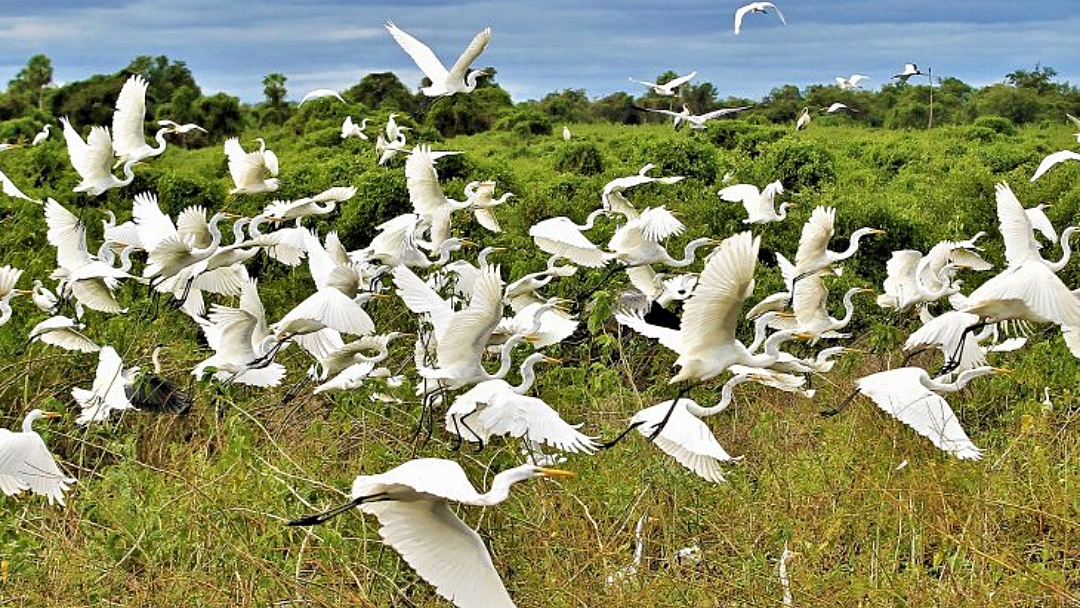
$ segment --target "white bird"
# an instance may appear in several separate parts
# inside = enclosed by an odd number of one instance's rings
[[[711,120],[747,110],[752,106],[745,106],[730,108],[724,108],[708,112],[704,114],[698,115],[693,114],[688,105],[684,105],[682,111],[678,112],[663,109],[641,108],[646,111],[670,116],[674,118],[673,126],[677,129],[684,122],[689,124],[691,129],[698,130],[703,130],[707,128],[706,123]]]
[[[924,73],[920,71],[916,64],[906,63],[902,72],[893,76],[893,79],[897,79],[906,83],[911,77],[924,75]]]
[[[614,179],[605,184],[601,194],[602,208],[610,213],[618,213],[624,215],[629,220],[635,219],[638,215],[637,210],[624,194],[628,190],[644,184],[655,183],[670,185],[678,183],[683,180],[684,176],[653,177],[647,174],[656,166],[650,162],[641,168],[637,174]]]
[[[452,212],[470,207],[469,201],[458,201],[448,198],[440,186],[435,164],[436,157],[427,145],[420,145],[415,147],[406,162],[405,172],[410,201],[416,214],[421,217],[421,229],[430,229],[430,241],[432,248],[439,248],[450,236],[451,218]]]
[[[313,215],[325,215],[333,212],[337,205],[351,199],[356,193],[356,187],[333,187],[313,196],[301,198],[293,201],[286,201],[276,200],[267,205],[262,214],[268,222],[281,222],[295,219],[299,227],[299,220],[305,217]]]
[[[104,127],[98,126],[92,127],[90,134],[85,142],[66,117],[60,117],[70,162],[82,180],[72,191],[76,192],[85,192],[91,196],[97,196],[110,189],[128,186],[134,179],[132,168],[139,161],[132,159],[125,161],[122,168],[124,179],[117,178],[112,172],[113,164],[113,142],[108,130]]]
[[[678,76],[664,83],[646,82],[630,78],[629,81],[639,84],[651,89],[658,95],[663,96],[675,96],[679,87],[693,79],[697,75],[697,71],[693,71],[688,74],[682,76]]]
[[[21,432],[15,432],[5,429],[0,429],[0,491],[9,496],[14,496],[27,489],[37,495],[46,496],[50,504],[66,505],[64,494],[76,480],[65,475],[58,465],[39,434],[31,427],[35,421],[42,418],[49,419],[59,418],[61,414],[34,409],[28,413],[23,422]]]
[[[797,120],[796,127],[796,131],[804,130],[810,123],[812,119],[808,107],[804,107],[800,115]]]
[[[774,12],[784,25],[786,25],[786,21],[778,7],[770,2],[752,2],[736,10],[734,17],[734,30],[736,35],[740,34],[741,25],[744,17],[749,13],[754,13],[767,14],[770,9]]]
[[[736,462],[741,459],[730,456],[718,442],[708,426],[696,416],[690,413],[690,408],[700,408],[696,402],[683,396],[672,411],[673,401],[665,401],[639,411],[632,417],[630,423],[643,435],[647,437],[661,424],[665,416],[671,413],[666,424],[653,441],[663,451],[689,470],[708,481],[721,484],[725,479],[720,463]]]
[[[303,105],[306,102],[316,99],[332,97],[345,104],[346,102],[339,93],[331,89],[324,88],[320,88],[311,91],[305,94],[298,105],[298,107]]]
[[[857,380],[858,391],[869,398],[881,409],[928,439],[938,448],[963,460],[977,460],[982,458],[982,450],[973,444],[945,399],[937,393],[959,392],[972,378],[997,373],[1009,373],[1003,368],[981,367],[963,372],[954,382],[942,382],[932,379],[924,369],[912,367],[904,367],[881,372]]]
[[[781,204],[778,211],[774,205],[775,196],[784,192],[783,184],[778,180],[769,184],[762,190],[751,184],[741,184],[731,185],[721,189],[718,193],[722,200],[741,203],[748,214],[747,218],[743,220],[743,224],[760,224],[781,221],[787,217],[787,209],[795,204],[787,202]]]
[[[47,122],[43,127],[41,131],[36,134],[31,143],[31,146],[36,146],[42,143],[48,139],[52,125]]]
[[[406,335],[399,332],[391,332],[383,335],[363,337],[349,343],[340,342],[340,334],[332,333],[335,348],[318,359],[319,370],[314,376],[323,382],[314,389],[314,394],[351,390],[360,386],[370,377],[375,375],[376,365],[387,358],[389,342]],[[377,351],[375,355],[367,356],[364,351]]]
[[[192,123],[180,124],[170,120],[160,120],[156,123],[160,126],[167,127],[172,133],[181,134],[185,134],[192,131],[198,131],[203,133],[207,133],[206,129],[196,124]]]
[[[564,125],[562,132],[562,136],[563,140],[567,142],[571,141],[572,137],[572,133],[568,127]]]
[[[33,292],[16,288],[16,284],[23,274],[24,270],[6,265],[0,268],[0,326],[6,324],[10,319],[12,315],[12,310],[10,304],[10,300],[20,295],[31,295]]]
[[[794,264],[792,279],[788,286],[810,275],[830,268],[834,264],[852,257],[858,250],[860,241],[864,236],[885,234],[885,231],[871,228],[860,228],[851,234],[847,249],[841,252],[828,251],[828,245],[834,233],[835,217],[835,207],[820,207],[815,208],[802,230]]]
[[[842,89],[853,89],[859,87],[859,83],[869,78],[867,76],[859,74],[852,74],[849,78],[837,77],[835,79],[838,86]]]
[[[1080,154],[1071,150],[1065,150],[1053,153],[1044,158],[1040,163],[1034,174],[1030,179],[1031,182],[1035,182],[1053,167],[1060,163],[1068,161],[1076,161],[1080,160]]]
[[[191,373],[199,380],[207,373],[212,371],[217,381],[232,382],[259,387],[278,386],[286,373],[285,367],[279,363],[262,361],[269,350],[264,339],[256,344],[255,336],[259,327],[265,325],[265,319],[261,319],[244,308],[238,309],[214,304],[211,308],[208,319],[197,319],[209,345],[216,353],[196,366]]]
[[[353,121],[352,116],[347,116],[342,125],[340,138],[344,140],[350,137],[357,137],[363,140],[369,140],[368,136],[363,131],[366,127],[369,120],[368,118],[364,118],[359,125],[355,124]]]
[[[489,74],[483,70],[469,71],[470,66],[485,49],[491,39],[492,33],[489,27],[476,34],[469,45],[449,70],[438,59],[428,46],[402,30],[390,21],[385,27],[431,82],[429,86],[424,87],[420,90],[428,97],[448,96],[458,93],[471,93],[477,86],[477,78]]]
[[[110,314],[117,314],[125,311],[113,294],[122,279],[133,278],[129,273],[131,249],[127,249],[122,257],[127,267],[113,268],[111,261],[92,255],[87,251],[86,238],[86,226],[73,214],[50,197],[45,204],[45,214],[48,228],[47,241],[57,249],[57,266],[50,278],[60,280],[60,294],[65,297],[74,296],[77,302],[91,309]],[[101,249],[108,252],[108,242]]]
[[[54,293],[44,286],[40,279],[35,279],[32,291],[32,300],[36,307],[42,312],[49,314],[54,314],[59,301],[57,297]]]
[[[0,190],[7,196],[20,199],[40,205],[43,203],[39,200],[28,196],[19,189],[6,174],[0,171]]]
[[[681,260],[673,258],[661,243],[668,238],[679,235],[685,230],[685,226],[669,211],[663,206],[646,208],[638,217],[618,228],[608,244],[612,259],[628,266],[643,266],[653,264],[661,264],[672,267],[686,267],[694,262],[697,248],[718,244],[713,238],[705,237],[691,241],[684,247],[684,256]],[[647,290],[649,285],[635,285],[638,289]]]
[[[72,396],[82,409],[76,420],[77,424],[84,425],[94,422],[102,422],[108,419],[111,412],[135,409],[129,398],[129,389],[134,385],[138,367],[124,369],[122,359],[112,346],[105,346],[98,352],[99,360],[94,381],[90,390],[76,387],[72,389]]]
[[[1076,128],[1080,129],[1080,119],[1070,114],[1066,113],[1067,118]],[[1080,132],[1078,132],[1073,135],[1076,137],[1078,143],[1080,143]]]
[[[943,354],[946,366],[951,368],[950,373],[959,373],[987,365],[988,352],[1004,352],[1012,349],[1013,345],[1026,343],[1026,338],[1016,338],[997,344],[984,347],[982,343],[996,334],[995,326],[988,326],[975,335],[968,336],[969,330],[979,322],[978,315],[962,311],[952,310],[935,317],[925,320],[922,326],[908,337],[902,348],[908,353],[917,352],[926,348],[937,348]]]
[[[22,147],[22,144],[13,144],[4,142],[6,143],[0,143],[0,152],[2,152]]]
[[[88,353],[99,351],[100,347],[80,332],[86,326],[65,316],[55,316],[38,323],[29,333],[28,342],[38,341],[67,350]]]
[[[901,250],[893,252],[886,265],[887,277],[883,284],[883,293],[876,298],[878,306],[902,311],[919,304],[933,302],[958,292],[959,284],[951,282],[951,276],[957,268],[963,268],[967,266],[948,262],[938,272],[934,287],[927,285],[925,279],[926,269],[931,259],[915,250]]]
[[[116,165],[122,164],[130,160],[139,161],[162,154],[166,147],[164,134],[175,132],[174,127],[168,126],[159,129],[155,134],[156,148],[147,144],[144,135],[144,127],[146,108],[145,96],[149,85],[141,75],[133,75],[124,84],[118,97],[113,115],[112,130],[112,146],[118,159]]]
[[[456,461],[426,458],[411,460],[381,474],[358,476],[353,483],[350,501],[327,511],[289,522],[291,526],[316,525],[355,508],[377,517],[380,523],[379,534],[420,576],[434,586],[436,592],[460,608],[513,608],[514,604],[502,583],[481,537],[458,518],[449,507],[451,502],[473,506],[492,506],[505,501],[514,483],[537,477],[567,478],[575,476],[569,472],[526,464],[502,472],[495,476],[487,493],[479,494]]]
[[[850,107],[845,104],[839,102],[835,102],[826,108],[823,108],[823,111],[830,114],[839,112],[841,111],[856,112],[858,111]]]
[[[529,234],[539,249],[551,255],[564,258],[576,265],[589,268],[598,268],[604,266],[608,260],[605,252],[581,233],[593,229],[596,218],[608,213],[603,209],[598,209],[589,214],[585,224],[577,224],[567,217],[561,216],[543,220],[530,227]]]
[[[274,152],[266,149],[265,142],[260,138],[256,139],[261,143],[260,151],[245,152],[236,137],[225,140],[224,151],[228,159],[228,168],[235,186],[229,194],[251,194],[276,191],[280,185],[277,177],[279,170],[278,158]]]
[[[515,197],[513,193],[507,192],[496,199],[494,195],[496,182],[492,180],[480,182],[471,182],[464,188],[464,194],[477,222],[489,231],[499,233],[503,231],[493,211],[494,208],[503,204],[510,198]]]

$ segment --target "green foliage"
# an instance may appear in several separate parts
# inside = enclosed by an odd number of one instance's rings
[[[396,75],[390,72],[369,73],[360,82],[344,92],[342,96],[347,100],[374,109],[380,109],[393,110],[410,113],[415,112],[417,106],[416,97],[401,82]]]
[[[779,179],[789,190],[816,188],[836,180],[836,171],[834,165],[834,157],[829,148],[819,142],[795,139],[786,139],[770,145],[763,162],[770,179]]]
[[[522,137],[538,135],[550,135],[552,131],[552,122],[539,111],[528,109],[519,109],[502,118],[495,127],[499,130],[510,131]]]
[[[555,170],[564,173],[571,173],[583,175],[598,175],[604,172],[605,166],[603,155],[596,144],[588,141],[572,141],[561,144],[555,151],[553,158]]]
[[[1013,122],[1008,118],[1001,116],[979,116],[973,123],[973,127],[977,127],[987,128],[998,134],[1012,136],[1017,134],[1017,130]]]
[[[680,175],[690,179],[695,179],[709,185],[716,179],[719,168],[716,152],[713,147],[697,139],[684,138],[673,141],[657,141],[644,145],[642,151],[643,158],[657,165],[659,171],[665,175]]]

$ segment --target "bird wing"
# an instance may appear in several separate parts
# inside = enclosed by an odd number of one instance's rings
[[[22,433],[8,432],[0,435],[0,487],[11,486],[11,481],[4,483],[3,478],[14,478],[20,482],[16,486],[47,497],[50,504],[65,505],[64,494],[76,480],[67,476],[62,472],[42,439],[36,432]]]
[[[792,294],[792,307],[798,326],[809,329],[821,323],[829,324],[829,317],[827,307],[828,293],[820,274],[812,274],[802,279],[795,284]]]
[[[32,198],[28,196],[19,189],[10,178],[0,171],[0,185],[2,185],[2,192],[9,197],[19,198],[27,201],[40,204],[40,201]]]
[[[328,286],[311,295],[285,315],[277,325],[282,326],[294,320],[307,319],[318,321],[327,327],[349,334],[364,335],[374,333],[374,322],[361,306],[337,289]]]
[[[663,327],[650,324],[644,320],[642,316],[635,314],[629,314],[617,313],[615,316],[617,321],[621,324],[627,326],[643,336],[657,340],[667,348],[676,352],[680,352],[682,348],[683,339],[678,330]]]
[[[327,97],[334,97],[343,103],[346,101],[335,91],[331,89],[322,88],[313,90],[304,95],[302,99],[298,105],[302,106],[306,102],[315,99]]]
[[[1049,155],[1042,160],[1035,173],[1030,179],[1031,183],[1035,181],[1056,165],[1069,160],[1080,160],[1080,154],[1071,150],[1063,150]]]
[[[254,316],[243,310],[215,304],[211,308],[208,317],[211,322],[219,328],[219,334],[215,349],[220,360],[241,364],[247,364],[256,358],[251,338],[257,323]]]
[[[1077,128],[1080,128],[1080,119],[1068,113],[1066,113],[1066,115],[1067,119],[1071,121]]]
[[[936,446],[960,459],[979,460],[982,455],[981,450],[972,443],[945,399],[923,386],[919,377],[927,372],[918,368],[900,368],[867,376],[857,381],[858,390],[868,397],[881,409],[928,439]]]
[[[497,218],[490,208],[474,208],[474,217],[479,224],[488,230],[494,232],[499,233],[503,232]]]
[[[118,314],[124,312],[123,308],[116,299],[104,280],[100,279],[89,279],[72,282],[70,286],[72,293],[77,301],[91,309],[109,314]]]
[[[1008,309],[1007,317],[1014,319],[1017,303],[1027,310],[1020,313],[1032,320],[1040,320],[1068,326],[1080,326],[1080,301],[1045,263],[1040,259],[1016,266],[1011,266],[984,283],[969,295],[963,309],[983,316],[996,317],[995,312],[1004,307]]]
[[[650,112],[662,114],[670,116],[677,118],[685,118],[684,114],[668,110],[663,109],[643,108],[645,107],[639,109]]]
[[[549,254],[565,258],[578,265],[590,268],[598,268],[604,266],[607,261],[603,251],[583,235],[569,219],[564,216],[541,221],[529,228],[529,232],[539,248]]]
[[[654,441],[657,447],[696,474],[709,481],[720,483],[725,479],[719,463],[737,460],[729,455],[720,445],[713,434],[705,423],[688,412],[685,404],[694,402],[684,397],[676,405],[669,420]],[[666,401],[637,412],[631,419],[631,424],[641,423],[636,429],[645,436],[651,435],[655,426],[661,422],[672,405],[672,401]]]
[[[256,152],[246,153],[239,143],[238,139],[234,137],[226,140],[224,144],[224,150],[227,157],[230,175],[236,187],[240,188],[249,186],[262,180],[263,172],[266,167],[263,154]]]
[[[9,265],[0,267],[0,299],[13,291],[24,272],[22,269],[16,268]]]
[[[858,74],[853,74],[847,81],[853,86],[857,86],[859,82],[867,79],[868,77],[864,75]]]
[[[404,302],[407,308],[416,314],[429,314],[437,336],[449,326],[454,312],[449,302],[445,300],[411,270],[405,266],[397,266],[392,270],[393,282],[397,288],[397,292]]]
[[[388,22],[385,26],[394,39],[433,83],[443,84],[448,80],[449,72],[428,46],[399,28],[392,22]]]
[[[122,157],[146,145],[144,134],[145,106],[145,98],[148,86],[147,81],[140,75],[133,75],[124,84],[118,97],[113,115],[112,130],[113,139],[112,144],[117,155]]]
[[[1025,208],[1025,213],[1033,229],[1039,232],[1051,243],[1057,243],[1058,239],[1058,235],[1053,225],[1041,207]]]
[[[363,503],[360,509],[377,517],[380,523],[379,534],[421,577],[433,585],[438,594],[459,606],[481,606],[495,608],[513,608],[514,604],[504,586],[479,535],[454,515],[446,500],[392,501]]]
[[[172,219],[160,210],[156,195],[148,192],[137,194],[133,204],[132,213],[142,247],[147,251],[153,251],[160,242],[171,236],[177,235],[177,230]]]
[[[78,218],[59,203],[50,197],[45,204],[45,215],[48,228],[47,235],[47,241],[57,249],[57,260],[60,267],[70,269],[74,269],[91,262],[86,243],[86,226]]]
[[[727,115],[744,111],[750,109],[752,106],[741,106],[739,107],[717,109],[698,116],[701,122],[723,117]]]
[[[467,72],[472,64],[479,55],[483,52],[490,41],[492,36],[491,28],[488,27],[476,34],[473,39],[450,69],[448,75],[449,79],[458,80],[464,80]]]
[[[277,176],[279,173],[279,161],[277,155],[271,150],[267,149],[257,153],[261,158],[261,163],[272,176]]]
[[[685,230],[685,226],[668,210],[663,206],[646,208],[634,222],[637,222],[638,229],[643,237],[652,242],[657,243],[670,237],[679,235]]]
[[[750,217],[756,217],[760,215],[761,205],[761,192],[756,186],[749,184],[737,184],[721,189],[718,193],[722,200],[741,203]]]
[[[814,209],[809,220],[804,224],[796,254],[795,268],[801,270],[801,264],[822,256],[826,250],[834,232],[835,208],[818,206]]]
[[[8,460],[11,450],[18,438],[16,434],[7,429],[0,429],[0,491],[9,496],[17,495],[21,492],[29,489],[28,484],[16,473],[16,469]]]
[[[690,73],[680,77],[678,77],[664,83],[662,86],[669,89],[673,89],[693,79],[698,73],[694,71]]]
[[[740,32],[741,24],[744,16],[754,8],[754,4],[749,4],[737,9],[734,15],[734,31],[737,36]]]
[[[416,213],[425,216],[434,215],[447,206],[446,197],[439,183],[436,169],[428,147],[421,144],[415,148],[406,161],[405,173],[410,200]]]
[[[486,346],[490,336],[501,319],[503,310],[503,287],[499,267],[488,265],[481,272],[474,283],[471,297],[467,308],[454,314],[452,322],[435,335],[438,341],[437,352],[440,367],[447,367],[451,364],[470,360],[478,357]]]
[[[782,13],[779,8],[770,2],[765,2],[761,4],[765,7],[770,8],[775,11],[777,15],[783,24],[786,25],[786,21]]]
[[[86,142],[85,154],[80,160],[80,166],[76,166],[76,170],[86,179],[100,179],[107,176],[111,176],[111,170],[114,157],[112,139],[107,128],[100,126],[93,126]]]
[[[326,286],[331,273],[337,266],[320,241],[314,230],[305,232],[304,237],[304,246],[308,255],[308,264],[310,273],[317,287],[321,289]]]
[[[491,399],[490,406],[480,411],[478,418],[482,426],[495,435],[508,435],[546,444],[560,451],[578,453],[593,453],[598,447],[593,439],[579,432],[576,427],[565,422],[554,409],[541,399],[512,392],[500,392]]]
[[[979,345],[975,335],[963,336],[968,329],[978,323],[979,317],[975,314],[959,311],[949,311],[929,320],[909,336],[903,347],[905,351],[913,351],[928,347],[937,347],[943,354],[948,364],[955,357],[959,365],[954,371],[958,373],[986,365],[987,361],[983,350]],[[961,349],[957,354],[957,347]]]
[[[1035,241],[1031,223],[1021,204],[1009,186],[1004,183],[996,185],[997,213],[1005,247],[1005,256],[1009,265],[1016,265],[1039,257],[1038,251],[1039,247]]]
[[[760,240],[747,231],[725,239],[712,255],[701,274],[693,295],[685,303],[680,334],[684,347],[688,351],[708,348],[734,341],[736,326],[743,302],[752,293]]]
[[[207,210],[201,206],[189,206],[182,210],[177,218],[176,230],[179,235],[194,248],[206,248],[212,241],[212,237],[207,220]]]
[[[70,161],[73,167],[80,176],[85,179],[96,174],[97,168],[93,161],[94,153],[90,150],[88,145],[70,123],[66,116],[59,119],[63,127],[63,132]]]

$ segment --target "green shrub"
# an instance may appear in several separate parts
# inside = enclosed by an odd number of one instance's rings
[[[787,139],[770,145],[763,162],[770,179],[780,179],[787,189],[794,190],[817,187],[824,184],[833,182],[836,178],[835,161],[833,154],[822,144],[816,141]]]
[[[604,172],[605,165],[602,153],[594,143],[583,141],[572,141],[563,144],[556,149],[553,158],[555,171],[566,173],[576,173],[582,175],[598,175]]]
[[[715,179],[719,168],[716,153],[710,145],[695,139],[682,138],[681,139],[657,141],[646,146],[644,150],[646,160],[657,165],[659,172],[664,175],[680,175],[690,179],[697,179],[710,185]]]
[[[365,247],[376,234],[376,227],[383,222],[404,213],[412,212],[404,172],[396,170],[376,169],[363,173],[354,184],[357,189],[356,195],[341,207],[341,212],[336,225],[342,243],[350,250]]]
[[[973,121],[973,127],[978,127],[987,128],[996,133],[1011,136],[1016,135],[1017,131],[1015,125],[1010,119],[1000,116],[980,116]]]
[[[526,108],[511,113],[498,121],[495,128],[502,131],[508,131],[526,137],[536,135],[551,135],[553,127],[550,119],[541,112]]]

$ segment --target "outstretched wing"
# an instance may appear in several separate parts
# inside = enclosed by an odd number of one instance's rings
[[[686,302],[680,331],[680,335],[686,350],[695,350],[732,342],[735,338],[735,330],[743,302],[752,293],[760,240],[747,231],[725,239],[710,258],[700,277],[694,293]]]
[[[693,403],[688,399],[684,398],[677,404],[666,424],[654,441],[657,447],[696,474],[709,481],[720,483],[725,479],[719,463],[737,460],[729,455],[720,445],[705,423],[687,411],[686,403]],[[665,401],[636,413],[631,419],[631,424],[640,423],[636,429],[645,436],[651,435],[655,428],[663,419],[672,405],[672,401]]]
[[[459,57],[449,71],[449,78],[456,80],[463,80],[471,65],[479,55],[483,52],[490,41],[492,36],[491,28],[489,27],[477,33],[469,45]]]
[[[385,26],[394,39],[433,83],[444,83],[450,74],[445,67],[427,45],[400,29],[392,22],[388,22]]]
[[[145,98],[148,86],[147,81],[140,75],[133,75],[124,84],[117,100],[112,122],[113,148],[117,155],[122,157],[146,145],[144,134],[145,104]]]

